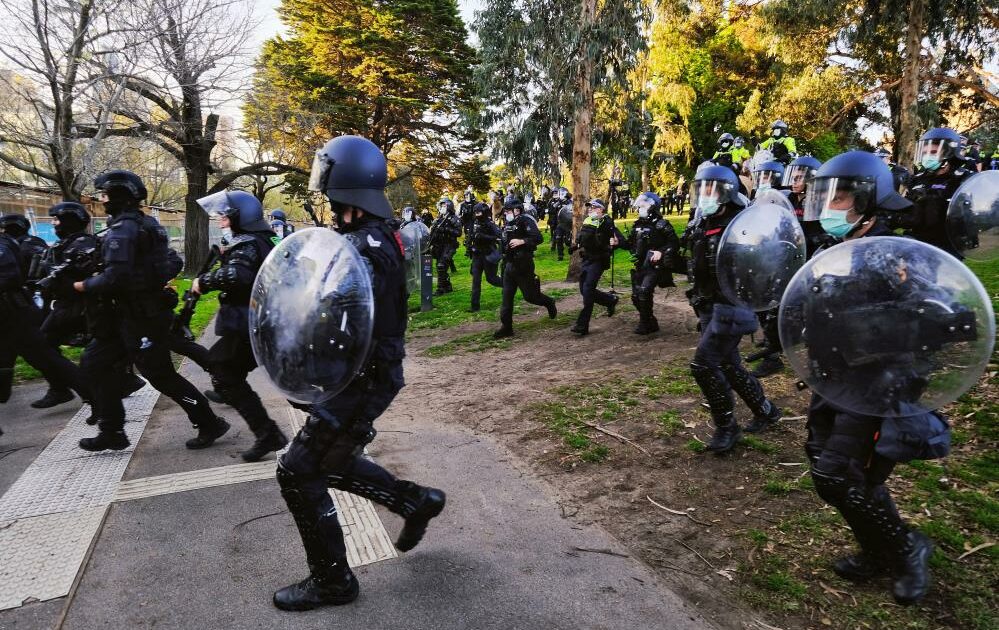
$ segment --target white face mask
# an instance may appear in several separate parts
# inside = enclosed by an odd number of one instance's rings
[[[412,218],[412,212],[410,211],[407,211],[403,212],[403,219],[407,221],[411,220]]]
[[[591,219],[596,219],[600,216],[599,212],[595,210],[591,210],[588,215]]]
[[[505,214],[505,218],[507,222],[511,222],[513,221],[515,217],[513,213],[512,212],[508,212],[506,213]]]
[[[226,240],[232,240],[233,234],[231,228],[225,227],[227,228],[221,228],[222,238]]]
[[[647,218],[649,213],[647,208],[641,208],[638,210],[638,214],[640,218]]]

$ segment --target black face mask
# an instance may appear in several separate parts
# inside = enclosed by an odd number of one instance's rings
[[[64,218],[60,218],[59,224],[55,226],[55,233],[61,240],[79,232],[84,231],[82,227],[78,225],[78,222],[71,219]]]
[[[113,217],[123,212],[130,211],[135,211],[139,209],[139,204],[129,191],[123,188],[112,188],[106,192],[108,200],[104,202],[104,207],[107,214]]]

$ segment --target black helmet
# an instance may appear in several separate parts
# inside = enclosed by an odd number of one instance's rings
[[[921,136],[917,143],[915,159],[916,164],[926,170],[935,171],[948,160],[961,158],[963,153],[962,146],[963,141],[960,135],[952,129],[944,127],[931,128]]]
[[[286,221],[286,215],[284,211],[280,209],[276,209],[271,211],[270,218],[273,220]]]
[[[734,143],[734,138],[732,134],[726,132],[719,136],[717,143],[723,148],[727,148]]]
[[[264,218],[262,205],[255,196],[247,192],[239,190],[224,190],[199,199],[196,202],[211,216],[219,217],[224,216],[229,218],[231,230],[235,233],[265,231],[270,229],[270,225]]]
[[[59,223],[55,228],[56,235],[62,238],[80,232],[84,231],[91,220],[91,216],[82,204],[75,202],[62,202],[52,206],[48,211],[48,215],[54,219],[58,219]]]
[[[25,216],[18,214],[8,214],[0,217],[0,229],[10,236],[16,238],[26,235],[30,231],[31,225],[29,221]]]
[[[388,176],[386,159],[375,144],[360,136],[346,135],[332,139],[316,152],[309,184],[310,190],[323,192],[332,203],[352,206],[383,219],[393,218],[393,211],[384,191]]]
[[[871,216],[878,211],[899,211],[911,207],[912,203],[896,192],[891,171],[877,155],[865,151],[850,151],[836,156],[825,163],[818,169],[810,186],[804,206],[806,220],[819,220],[837,194],[843,192],[850,194],[853,198],[855,212],[864,216]]]
[[[789,129],[787,123],[783,121],[778,119],[773,122],[770,128],[772,136],[776,138],[781,138],[787,136]],[[773,133],[776,131],[778,133]]]
[[[94,187],[99,191],[106,193],[113,189],[119,188],[127,190],[136,201],[141,201],[147,198],[147,191],[141,178],[131,171],[119,169],[102,172],[94,179]]]
[[[556,198],[562,201],[568,201],[572,199],[571,193],[564,187],[559,187],[555,192]]]
[[[472,210],[473,216],[477,215],[482,214],[484,218],[488,218],[490,215],[491,209],[489,205],[483,202],[479,202],[475,204]]]
[[[505,210],[511,210],[515,209],[523,212],[524,206],[520,199],[513,195],[507,195],[504,199],[502,209]]]
[[[454,205],[451,199],[447,197],[444,197],[438,202],[437,207],[439,212],[447,212],[453,214],[454,212]]]
[[[660,214],[662,202],[659,196],[652,192],[643,192],[632,202],[631,206],[641,216],[642,209],[646,211],[649,217],[658,218]]]

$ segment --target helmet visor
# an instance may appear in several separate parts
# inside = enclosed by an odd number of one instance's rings
[[[917,141],[917,146],[915,159],[917,164],[922,164],[936,160],[939,164],[954,156],[956,149],[952,146],[954,142],[941,138]]]
[[[876,189],[876,183],[873,179],[857,178],[824,177],[813,179],[809,186],[804,204],[804,221],[817,221],[825,217],[831,216],[830,211],[840,212],[853,210],[859,215],[865,214],[868,208],[873,206]]]
[[[308,186],[308,190],[315,192],[323,192],[329,176],[329,172],[332,164],[326,157],[321,149],[316,151],[310,175]]]
[[[690,204],[700,215],[704,209],[710,210],[705,214],[712,214],[721,206],[732,200],[736,191],[731,183],[723,180],[707,179],[703,180],[696,180],[691,184]]]
[[[785,171],[782,183],[783,187],[792,189],[795,192],[800,192],[808,182],[815,175],[816,169],[803,165],[792,165]]]
[[[218,218],[230,215],[239,211],[232,204],[229,197],[228,191],[225,190],[197,199],[198,204],[210,218]]]
[[[633,202],[631,207],[642,216],[643,210],[645,216],[650,215],[654,213],[656,209],[656,203],[651,197],[643,193],[638,196]]]
[[[769,170],[761,170],[753,172],[753,178],[754,188],[758,189],[765,188],[775,188],[779,186],[781,182],[780,172]]]

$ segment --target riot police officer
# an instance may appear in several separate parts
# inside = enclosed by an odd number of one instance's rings
[[[638,215],[628,239],[628,243],[635,266],[631,273],[632,285],[632,301],[639,313],[639,322],[633,332],[640,335],[646,335],[659,331],[658,322],[653,312],[655,286],[666,287],[675,286],[672,276],[672,265],[679,253],[680,243],[673,226],[661,216],[662,203],[660,198],[652,192],[646,192],[639,195],[632,204]]]
[[[288,223],[286,215],[284,211],[280,209],[274,209],[270,214],[270,228],[281,241],[295,232],[294,226]]]
[[[588,328],[594,304],[598,304],[606,308],[608,317],[613,316],[619,299],[616,295],[605,292],[597,288],[602,273],[609,268],[612,255],[619,242],[612,218],[606,214],[606,206],[601,199],[592,199],[586,203],[587,215],[577,235],[574,247],[580,250],[582,261],[579,289],[583,299],[583,306],[571,331],[580,336],[588,335]]]
[[[43,374],[53,391],[74,391],[86,402],[92,401],[91,391],[78,367],[64,357],[46,341],[39,329],[42,318],[41,312],[32,302],[25,289],[26,268],[18,241],[3,230],[0,234],[0,320],[3,324],[0,328],[0,403],[6,403],[11,394],[14,368],[17,357],[21,356],[30,365]]]
[[[967,167],[961,152],[962,138],[954,130],[947,128],[933,128],[924,133],[918,141],[916,153],[917,169],[906,196],[913,204],[912,212],[899,217],[898,224],[906,229],[906,234],[940,248],[957,257],[962,257],[950,241],[945,228],[945,220],[951,198],[958,188],[972,173]]]
[[[559,262],[564,259],[564,251],[570,244],[573,219],[572,196],[565,187],[559,187],[554,196],[552,209],[549,213],[549,227],[552,235],[551,244],[551,251],[556,251]]]
[[[796,140],[789,135],[789,128],[786,122],[779,120],[775,120],[770,127],[771,135],[758,146],[762,150],[770,151],[773,155],[775,160],[784,164],[789,164],[797,155]]]
[[[438,204],[438,216],[430,227],[430,240],[432,257],[436,260],[437,280],[437,288],[434,295],[441,295],[454,291],[450,279],[450,273],[454,257],[458,247],[458,238],[461,234],[461,221],[455,214],[453,202],[448,198],[444,198]]]
[[[710,408],[715,431],[706,449],[718,454],[732,450],[742,431],[734,416],[733,390],[741,397],[755,416],[745,430],[752,432],[760,431],[778,421],[782,415],[780,409],[767,398],[759,381],[742,366],[738,348],[742,336],[754,332],[758,325],[755,313],[744,307],[733,305],[721,292],[716,273],[717,248],[725,227],[745,206],[745,199],[738,194],[739,182],[734,172],[726,167],[713,165],[699,169],[692,184],[691,203],[697,214],[684,236],[690,253],[688,260],[688,276],[692,285],[687,294],[700,323],[701,336],[691,364],[691,373],[705,397]]]
[[[470,272],[472,276],[471,301],[470,310],[475,313],[480,310],[481,284],[483,273],[488,283],[496,287],[502,287],[503,283],[497,272],[498,264],[502,256],[497,247],[498,242],[502,240],[500,229],[491,219],[489,206],[484,203],[479,203],[474,206],[473,214],[474,220],[467,235],[468,241],[467,251],[471,259]]]
[[[835,561],[834,569],[837,574],[849,580],[862,581],[885,572],[894,575],[893,594],[898,603],[911,604],[922,598],[929,588],[928,562],[933,548],[930,539],[905,524],[900,517],[885,483],[896,462],[876,449],[884,418],[851,412],[814,393],[808,411],[806,452],[811,462],[811,472],[816,491],[820,497],[839,511],[848,524],[861,548],[861,552]],[[895,192],[891,171],[874,154],[853,150],[832,158],[817,171],[805,216],[818,219],[831,236],[845,240],[893,234],[884,218],[909,207],[910,203]],[[909,261],[914,266],[906,272],[888,275],[903,284],[914,276],[915,261]],[[859,261],[851,274],[865,273],[875,261]],[[913,423],[926,422],[928,413],[908,419]],[[843,294],[843,299],[850,300],[850,294]]]
[[[265,409],[257,393],[248,385],[246,378],[257,366],[252,350],[249,334],[248,313],[250,296],[257,272],[267,255],[281,239],[264,220],[262,206],[255,196],[245,191],[225,190],[200,199],[198,203],[211,216],[218,219],[223,232],[230,231],[232,235],[222,255],[219,267],[196,278],[191,289],[198,295],[220,290],[220,308],[216,319],[215,332],[220,338],[209,350],[210,373],[214,391],[244,418],[256,439],[252,447],[240,454],[246,462],[258,461],[268,453],[283,448],[287,443],[287,439]]]
[[[473,212],[476,202],[473,188],[470,184],[466,189],[463,195],[463,200],[459,207],[458,215],[462,225],[463,232],[467,235],[474,221],[474,214]]]
[[[80,365],[92,384],[100,430],[97,437],[80,439],[80,448],[91,451],[124,449],[130,444],[124,432],[125,411],[120,398],[122,371],[120,366],[125,359],[135,364],[152,385],[183,408],[199,434],[186,442],[189,449],[206,448],[229,429],[229,424],[215,414],[203,394],[175,371],[170,354],[170,330],[173,314],[163,286],[180,271],[179,259],[170,253],[166,232],[155,218],[145,215],[139,206],[148,193],[140,177],[127,170],[111,170],[99,175],[94,182],[110,219],[101,241],[103,267],[100,273],[74,283],[74,289],[100,302],[99,321],[93,332],[93,338],[84,351]]]
[[[546,307],[550,318],[554,319],[557,314],[555,300],[541,292],[539,279],[534,272],[534,252],[543,239],[536,222],[533,218],[523,213],[523,204],[514,198],[504,206],[504,226],[502,232],[502,244],[504,271],[502,279],[503,283],[502,302],[500,313],[501,327],[492,336],[497,339],[513,336],[513,302],[518,288],[527,303]]]
[[[377,435],[372,422],[384,412],[404,384],[403,366],[407,292],[402,248],[386,221],[394,215],[384,192],[388,169],[383,155],[371,141],[355,136],[341,136],[328,142],[319,154],[314,178],[329,199],[338,219],[339,230],[356,246],[368,269],[374,296],[374,324],[368,366],[346,388],[326,402],[312,405],[307,422],[278,461],[277,478],[284,498],[301,535],[311,576],[274,593],[274,605],[284,610],[302,610],[349,603],[358,596],[359,584],[349,567],[342,529],[327,487],[333,487],[373,500],[406,519],[395,547],[407,552],[420,542],[430,521],[444,509],[445,492],[399,479],[361,454],[365,446]]]
[[[875,151],[875,155],[879,157],[889,167],[892,172],[895,190],[901,194],[904,194],[904,190],[907,190],[911,183],[911,172],[906,168],[893,162],[892,159],[892,153],[887,149],[882,147]]]
[[[716,164],[732,168],[738,171],[738,166],[734,158],[734,138],[731,133],[725,132],[717,139],[717,149],[710,160]]]

